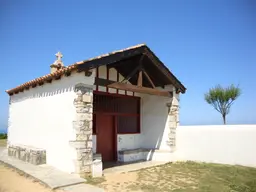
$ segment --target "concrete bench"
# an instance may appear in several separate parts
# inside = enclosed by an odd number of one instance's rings
[[[130,149],[118,151],[118,161],[121,162],[127,162],[146,161],[152,160],[156,161],[172,161],[174,160],[174,156],[172,155],[171,151],[166,150],[152,149],[142,148],[138,148],[136,149]]]
[[[9,145],[8,148],[8,156],[10,156],[18,159],[35,165],[46,164],[46,150],[38,148],[32,147],[33,146],[17,145]]]
[[[130,149],[118,151],[118,161],[123,162],[131,162],[143,160],[148,160],[148,155],[152,150],[153,149],[138,148],[136,149]]]

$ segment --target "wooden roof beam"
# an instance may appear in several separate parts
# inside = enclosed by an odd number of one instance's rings
[[[128,84],[123,83],[119,82],[117,82],[107,85],[108,88],[113,88],[123,90],[134,92],[142,93],[146,94],[155,95],[159,96],[172,97],[172,92],[170,92],[163,90],[154,89],[146,87],[139,86]]]

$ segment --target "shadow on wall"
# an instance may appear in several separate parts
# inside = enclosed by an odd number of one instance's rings
[[[39,98],[46,97],[63,94],[63,93],[67,92],[71,92],[74,91],[74,84],[71,83],[73,82],[66,81],[60,80],[62,81],[54,81],[50,84],[46,84],[32,88],[28,89],[30,90],[24,90],[24,92],[20,92],[11,96],[11,103],[13,103],[23,101],[29,99]]]
[[[143,95],[142,100],[142,130],[143,140],[142,147],[145,148],[152,149],[156,149],[165,148],[167,144],[168,135],[168,131],[166,128],[168,117],[168,109],[165,104],[169,101],[169,98],[162,97],[160,100],[159,97],[150,95]],[[153,154],[151,153],[149,158],[152,159]]]

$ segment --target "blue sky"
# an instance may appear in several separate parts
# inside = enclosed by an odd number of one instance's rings
[[[256,5],[254,0],[196,1],[185,0],[175,1],[137,1],[133,0],[127,1],[68,1],[30,1],[9,0],[0,2],[0,56],[1,60],[0,91],[0,127],[6,127],[8,116],[8,95],[3,91],[49,72],[49,66],[55,59],[54,54],[59,50],[64,54],[63,60],[65,65],[71,64],[77,61],[137,44],[146,43],[182,82],[187,87],[187,91],[181,98],[180,120],[182,125],[203,124],[222,124],[220,114],[204,101],[204,94],[210,88],[218,84],[225,86],[232,83],[240,85],[243,93],[233,106],[227,120],[228,124],[256,123],[256,91],[255,87],[256,77]]]

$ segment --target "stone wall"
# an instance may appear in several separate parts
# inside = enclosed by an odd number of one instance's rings
[[[92,86],[83,84],[80,84],[76,85],[75,90],[77,94],[77,98],[74,100],[74,104],[76,109],[76,119],[73,123],[73,127],[76,133],[76,140],[72,141],[70,141],[71,146],[75,148],[76,149],[77,157],[75,160],[75,172],[81,176],[83,176],[82,177],[86,175],[91,174],[92,170],[93,157],[92,144],[92,112],[93,90]]]
[[[21,146],[13,145],[9,145],[8,148],[8,155],[23,161],[36,165],[45,164],[46,162],[46,151],[42,149],[35,148],[27,146]]]

